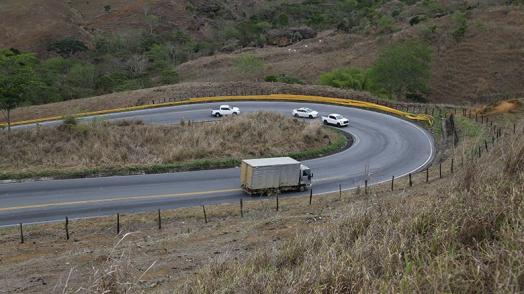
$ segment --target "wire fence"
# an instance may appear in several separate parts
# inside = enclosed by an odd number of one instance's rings
[[[427,114],[432,113],[446,118],[456,115],[460,115],[480,125],[487,133],[491,138],[486,138],[479,144],[472,146],[467,155],[462,154],[457,158],[454,154],[446,160],[442,160],[425,167],[419,171],[406,175],[404,180],[393,175],[389,183],[382,183],[381,187],[389,187],[390,192],[400,189],[409,189],[421,185],[430,183],[448,176],[453,176],[460,168],[464,167],[466,162],[474,160],[481,160],[484,155],[492,150],[495,145],[505,136],[518,136],[522,132],[515,122],[508,126],[498,126],[493,120],[486,116],[480,115],[465,108],[430,107],[417,105],[407,105],[397,106],[407,111],[422,112]],[[373,182],[367,177],[361,184],[363,187],[363,192],[360,185],[350,188],[354,193],[368,195],[373,192],[374,187],[379,186],[372,186]],[[321,196],[316,194],[312,188],[308,193],[298,197],[302,197],[307,204],[311,206],[316,198]],[[118,213],[115,215],[114,234],[120,234],[126,229],[121,226],[122,215]],[[69,240],[71,236],[70,228],[71,222],[68,216],[64,216],[64,239]],[[205,203],[202,203],[202,221],[206,224],[210,222],[207,212],[211,207]],[[161,209],[157,209],[155,217],[158,230],[162,230],[163,218]],[[280,194],[276,194],[273,200],[269,198],[264,201],[275,201],[274,208],[277,212],[281,210]],[[245,217],[246,199],[242,198],[239,201],[239,217]],[[24,224],[20,222],[19,227],[20,244],[27,241],[27,237],[24,233]],[[338,193],[339,199],[342,199],[345,190],[344,187],[347,183],[341,182],[338,186]]]

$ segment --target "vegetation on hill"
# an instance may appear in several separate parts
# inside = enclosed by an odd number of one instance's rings
[[[477,67],[480,76],[474,75],[470,68],[474,66],[471,51],[490,59],[488,72],[495,72],[504,77],[508,77],[510,60],[520,57],[520,42],[507,40],[506,34],[517,36],[514,28],[519,25],[519,14],[507,17],[511,22],[501,28],[489,7],[500,7],[503,3],[497,2],[470,4],[458,1],[444,2],[431,0],[417,1],[351,1],[347,0],[267,1],[253,3],[250,9],[241,9],[242,5],[221,0],[186,3],[183,12],[177,3],[176,14],[183,14],[179,22],[171,22],[174,11],[168,10],[164,0],[139,3],[126,6],[109,1],[96,9],[97,1],[84,4],[69,4],[84,17],[91,20],[85,24],[88,35],[76,34],[46,40],[44,50],[35,50],[38,59],[33,66],[36,78],[41,84],[38,88],[39,95],[18,101],[16,105],[39,104],[176,83],[181,80],[188,81],[263,80],[296,83],[317,83],[320,73],[348,67],[352,73],[334,72],[339,77],[321,77],[321,84],[367,90],[382,95],[417,101],[462,98],[462,92],[484,95],[518,92],[519,86],[512,78],[494,78]],[[500,34],[508,50],[498,47],[477,49],[467,41],[473,39],[478,43],[495,34]],[[285,50],[276,50],[277,46],[288,46],[316,36],[314,48],[301,57],[296,48],[310,48],[311,43]],[[110,30],[102,25],[105,21],[113,22],[120,19],[122,23]],[[123,20],[124,15],[137,19],[136,26],[128,30],[131,24]],[[16,49],[2,49],[3,54],[29,54]],[[339,37],[327,38],[340,35],[347,39],[339,44],[331,44]],[[242,48],[250,53],[228,55]],[[485,17],[492,19],[495,24],[487,27]],[[317,36],[326,30],[339,34]],[[367,73],[357,73],[353,68],[362,68]],[[16,6],[8,6],[12,13],[18,11]],[[395,58],[401,61],[401,68],[395,65]],[[518,1],[504,5],[521,5]],[[394,68],[393,74],[384,74]],[[206,59],[209,54],[217,58]],[[324,55],[326,60],[316,58]]]

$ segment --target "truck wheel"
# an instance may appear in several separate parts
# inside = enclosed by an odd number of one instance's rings
[[[340,123],[337,123],[337,127],[341,127]]]
[[[293,114],[294,117],[298,117],[298,114],[296,113]]]
[[[216,113],[215,116],[216,117],[220,117],[221,116],[220,113]]]
[[[327,122],[327,121],[324,120],[323,123],[325,125],[329,124]]]
[[[311,115],[308,116],[310,117],[308,118],[313,119],[313,116]]]

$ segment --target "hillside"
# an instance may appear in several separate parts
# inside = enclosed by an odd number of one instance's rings
[[[435,19],[430,23],[423,23],[413,26],[405,25],[395,33],[384,35],[369,35],[349,34],[333,31],[325,31],[313,39],[307,40],[285,48],[277,47],[244,50],[236,54],[222,54],[202,58],[182,64],[178,69],[183,81],[227,81],[243,79],[259,80],[270,74],[281,73],[291,74],[301,78],[310,83],[316,83],[320,73],[328,71],[334,68],[349,67],[365,68],[371,66],[379,50],[391,42],[415,38],[422,39],[426,38],[428,26],[436,25],[438,33],[430,37],[433,50],[432,77],[430,81],[430,100],[434,102],[447,103],[462,103],[466,102],[481,103],[505,96],[524,96],[524,86],[521,78],[524,74],[524,13],[520,9],[503,7],[475,10],[468,22],[472,24],[462,42],[457,42],[444,33],[451,30],[454,21],[451,15]],[[232,64],[237,56],[246,52],[258,56],[265,62],[266,66],[262,72],[248,76],[236,71]]]
[[[0,21],[0,48],[16,48],[20,50],[34,51],[45,55],[47,43],[69,37],[73,37],[93,45],[93,39],[97,34],[112,33],[132,34],[140,31],[149,29],[148,15],[153,15],[158,17],[154,28],[159,31],[167,31],[176,28],[186,31],[197,38],[201,38],[209,34],[208,28],[214,17],[220,17],[237,18],[251,10],[255,11],[262,6],[267,6],[266,1],[255,0],[243,1],[226,1],[222,0],[206,1],[201,0],[197,1],[143,0],[97,0],[83,1],[39,0],[5,0],[0,3],[1,16]]]
[[[86,44],[88,51],[65,57],[65,79],[59,78],[48,86],[59,90],[45,92],[42,103],[99,95],[114,92],[152,87],[179,82],[203,82],[260,81],[269,75],[287,74],[307,83],[318,83],[321,73],[343,67],[370,68],[381,50],[396,42],[415,39],[431,45],[432,59],[428,101],[449,103],[486,102],[496,99],[523,96],[524,86],[521,82],[524,60],[524,14],[520,6],[496,2],[470,4],[458,1],[391,1],[368,4],[350,4],[344,1],[226,1],[110,0],[104,1],[8,0],[0,3],[0,47],[36,52],[43,60],[57,55],[48,49],[51,44],[71,37]],[[247,73],[235,66],[240,56],[253,56],[263,62],[258,69]],[[83,81],[77,72],[85,76],[94,75],[94,79]]]

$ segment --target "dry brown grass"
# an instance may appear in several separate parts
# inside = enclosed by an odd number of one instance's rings
[[[178,290],[190,293],[370,293],[385,292],[511,293],[524,291],[524,175],[520,158],[524,149],[524,140],[518,138],[501,143],[490,155],[477,161],[456,176],[448,187],[442,188],[438,196],[428,197],[426,192],[414,197],[371,199],[368,206],[348,206],[345,213],[337,216],[330,222],[316,228],[308,234],[299,234],[277,247],[263,249],[242,262],[216,260]],[[468,180],[468,190],[460,184]]]
[[[339,135],[322,127],[319,123],[305,124],[278,114],[268,113],[258,113],[223,119],[219,122],[176,125],[165,126],[161,125],[146,125],[136,122],[105,123],[101,122],[51,128],[46,127],[15,131],[9,136],[7,132],[0,132],[0,141],[7,142],[0,145],[0,170],[7,172],[35,171],[45,169],[79,169],[83,168],[176,163],[202,159],[243,158],[276,155],[322,147],[335,140]]]

